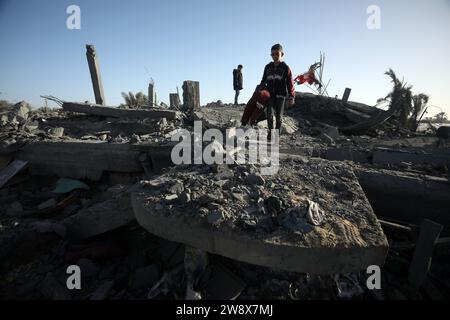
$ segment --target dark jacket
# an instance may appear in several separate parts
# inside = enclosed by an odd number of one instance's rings
[[[276,67],[273,61],[265,66],[264,73],[260,85],[263,86],[269,90],[271,97],[295,97],[295,89],[291,70],[285,62],[282,62]]]
[[[233,71],[233,86],[234,90],[242,90],[243,88],[243,78],[241,70],[235,69]]]

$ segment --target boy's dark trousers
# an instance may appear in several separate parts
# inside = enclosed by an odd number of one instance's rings
[[[276,128],[278,131],[280,135],[281,133],[282,117],[283,116],[286,99],[284,98],[271,98],[268,103],[267,106],[266,110],[268,126],[268,129],[271,130],[273,129],[273,114],[275,111],[276,124]]]
[[[236,106],[238,103],[238,99],[240,91],[241,90],[235,90],[235,102]]]

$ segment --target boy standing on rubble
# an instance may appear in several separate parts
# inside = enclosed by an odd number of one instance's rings
[[[282,61],[284,55],[283,48],[280,44],[275,44],[271,49],[271,55],[273,62],[266,64],[260,86],[267,88],[270,93],[270,99],[267,105],[267,119],[269,131],[268,139],[271,140],[271,131],[273,128],[273,112],[275,112],[276,122],[276,129],[278,130],[278,134],[281,134],[282,118],[286,101],[289,108],[295,104],[295,89],[291,70],[286,63]]]

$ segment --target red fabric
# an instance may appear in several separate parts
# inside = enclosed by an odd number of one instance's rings
[[[257,105],[257,102],[265,106],[270,99],[270,95],[269,91],[264,89],[265,90],[256,90],[248,102],[245,108],[241,121],[242,127],[249,123],[250,125],[254,125],[261,114],[264,110],[264,108],[260,109]]]
[[[310,71],[298,76],[293,80],[300,85],[306,82],[311,85],[314,84],[320,84],[320,83],[316,78],[313,70],[311,73]]]

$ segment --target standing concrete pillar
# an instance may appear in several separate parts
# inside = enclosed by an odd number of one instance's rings
[[[102,105],[106,104],[100,72],[98,61],[94,45],[86,45],[86,54],[90,72],[95,96],[96,104]]]
[[[169,94],[170,106],[172,108],[179,108],[180,102],[179,96],[178,93],[171,93]]]
[[[351,89],[350,88],[346,88],[343,96],[342,100],[344,103],[348,102],[349,97],[351,92]]]
[[[189,110],[195,110],[200,108],[200,107],[199,81],[184,81],[182,89],[183,89],[183,103],[184,109]]]
[[[148,104],[150,108],[154,107],[156,104],[156,96],[155,92],[154,83],[155,82],[151,81],[148,86]]]

